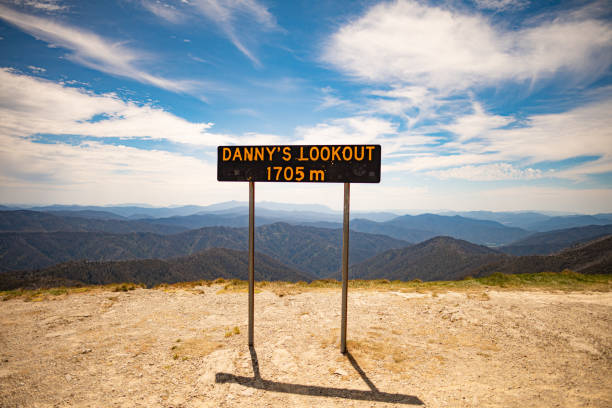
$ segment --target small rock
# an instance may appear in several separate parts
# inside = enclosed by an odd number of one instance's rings
[[[65,377],[66,381],[70,382],[72,380],[72,376],[70,374],[66,374]]]
[[[241,392],[241,395],[246,396],[252,396],[255,392],[255,390],[251,388],[247,388]]]
[[[344,370],[340,368],[338,369],[333,373],[340,376],[345,376],[349,374]]]
[[[87,354],[92,352],[92,349],[88,348],[84,349],[81,352],[81,354]]]

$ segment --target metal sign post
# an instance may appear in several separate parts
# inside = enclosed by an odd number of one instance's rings
[[[344,197],[343,220],[343,236],[342,259],[342,296],[341,339],[340,350],[344,355],[347,351],[346,344],[347,318],[347,302],[348,280],[348,268],[349,246],[349,218],[350,196],[350,183],[344,183]]]
[[[254,223],[254,203],[255,185],[254,181],[249,181],[249,241],[248,245],[249,249],[249,290],[248,301],[249,305],[248,328],[248,340],[249,346],[253,346],[254,342],[254,232],[255,228]]]
[[[279,145],[275,146],[218,146],[217,181],[249,181],[249,233],[248,237],[249,257],[248,329],[248,346],[254,346],[254,243],[255,225],[254,208],[255,182],[285,182],[344,183],[343,239],[342,254],[342,283],[341,352],[346,354],[348,276],[350,183],[380,183],[381,145]]]

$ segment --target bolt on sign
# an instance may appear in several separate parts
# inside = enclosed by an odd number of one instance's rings
[[[290,182],[380,183],[381,145],[282,145],[280,146],[218,146],[218,168],[217,177],[218,181]]]

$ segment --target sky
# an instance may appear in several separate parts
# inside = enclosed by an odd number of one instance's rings
[[[612,212],[612,4],[608,1],[487,0],[441,1],[106,0],[102,1],[0,0],[0,203],[111,205],[131,203],[165,206],[248,200],[248,184],[216,181],[216,148],[220,145],[347,144],[380,144],[382,148],[381,184],[352,184],[351,191],[352,210],[482,210],[505,211],[538,210],[586,213]],[[256,200],[306,204],[315,202],[336,209],[342,208],[343,185],[322,183],[256,183]]]

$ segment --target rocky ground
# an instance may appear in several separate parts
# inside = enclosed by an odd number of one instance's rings
[[[349,292],[348,337],[349,355],[339,353],[340,291],[335,289],[306,290],[301,293],[263,290],[256,295],[255,349],[247,347],[247,293],[223,291],[219,285],[180,289],[139,289],[127,292],[99,290],[44,299],[12,299],[0,303],[0,406],[5,407],[235,407],[335,406],[522,407],[612,407],[612,293],[559,293],[516,291],[488,291],[438,294],[375,290],[353,290]]]

